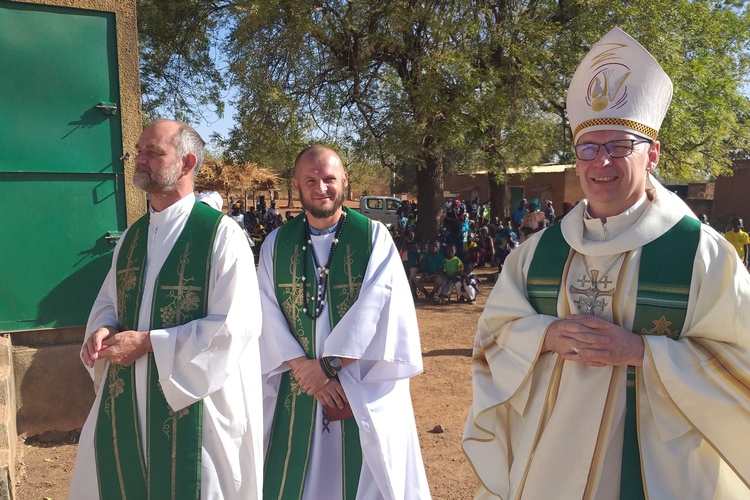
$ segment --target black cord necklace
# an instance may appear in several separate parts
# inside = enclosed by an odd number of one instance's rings
[[[303,261],[302,277],[303,285],[303,311],[308,318],[315,320],[321,315],[325,304],[329,274],[333,256],[337,247],[342,229],[346,220],[346,212],[343,211],[338,221],[335,233],[331,245],[327,261],[325,266],[320,266],[312,241],[310,231],[309,222],[305,216],[304,229],[304,236],[305,242],[302,247],[305,254]],[[308,307],[309,298],[306,285],[307,265],[308,258],[306,252],[308,246],[312,254],[312,259],[320,278],[316,278],[317,293],[313,302],[314,314],[310,314]]]

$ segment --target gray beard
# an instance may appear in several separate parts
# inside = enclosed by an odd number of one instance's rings
[[[174,190],[179,183],[180,165],[178,161],[168,169],[165,169],[157,174],[152,173],[142,173],[141,179],[136,171],[133,177],[133,184],[138,188],[148,193],[166,193]],[[147,177],[147,180],[142,178]]]

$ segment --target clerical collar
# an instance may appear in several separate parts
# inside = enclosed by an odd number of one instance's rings
[[[334,233],[336,230],[338,226],[338,220],[337,223],[330,227],[322,230],[318,230],[308,224],[310,235],[315,236],[319,236]]]
[[[592,217],[588,210],[588,202],[586,201],[584,216],[584,239],[591,241],[609,241],[630,228],[641,216],[645,212],[649,205],[647,194],[644,192],[641,198],[632,206],[623,212],[615,216],[607,217],[606,222],[601,222],[600,218]]]
[[[635,211],[647,200],[647,196],[645,192],[644,192],[639,200],[633,205],[629,208],[614,217],[627,216]],[[588,199],[586,201],[584,214],[586,219],[598,219],[598,217],[594,217],[590,214],[588,209],[589,207]],[[608,217],[607,220],[608,220],[613,217]],[[606,225],[606,221],[602,224]]]

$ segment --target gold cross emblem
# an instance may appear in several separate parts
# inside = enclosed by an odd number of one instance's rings
[[[201,291],[201,287],[189,285],[189,283],[195,280],[195,277],[185,278],[185,267],[189,261],[190,247],[190,243],[187,242],[184,251],[180,257],[178,267],[178,281],[177,285],[164,285],[159,288],[170,293],[166,296],[173,299],[171,303],[159,309],[165,327],[175,326],[183,324],[193,319],[192,315],[186,313],[199,309],[200,297],[196,292]]]
[[[137,279],[136,274],[142,267],[133,265],[133,255],[138,243],[140,229],[135,229],[135,235],[133,238],[127,254],[127,262],[126,267],[117,271],[117,285],[118,291],[117,295],[118,309],[118,315],[120,315],[120,322],[124,321],[126,317],[126,301],[131,291],[136,287]]]
[[[362,283],[354,281],[363,277],[361,275],[353,276],[352,273],[353,254],[350,245],[346,245],[346,255],[344,259],[344,270],[347,277],[347,283],[333,286],[333,290],[339,290],[342,298],[343,298],[338,307],[339,316],[342,316],[357,299]]]
[[[302,276],[298,276],[298,271],[302,258],[306,258],[306,254],[300,251],[299,245],[294,245],[294,252],[291,258],[289,270],[292,277],[291,283],[281,283],[276,286],[282,289],[286,297],[281,306],[286,316],[294,327],[294,332],[299,341],[303,343],[303,347],[307,352],[308,344],[307,339],[304,338],[301,326],[299,321],[301,310],[305,306],[303,303],[303,287],[306,283],[302,280]]]

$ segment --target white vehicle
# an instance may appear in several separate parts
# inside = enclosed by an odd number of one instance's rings
[[[364,196],[360,198],[360,212],[369,218],[382,222],[388,227],[397,225],[397,216],[396,212],[401,205],[401,200],[395,197],[379,196]]]

